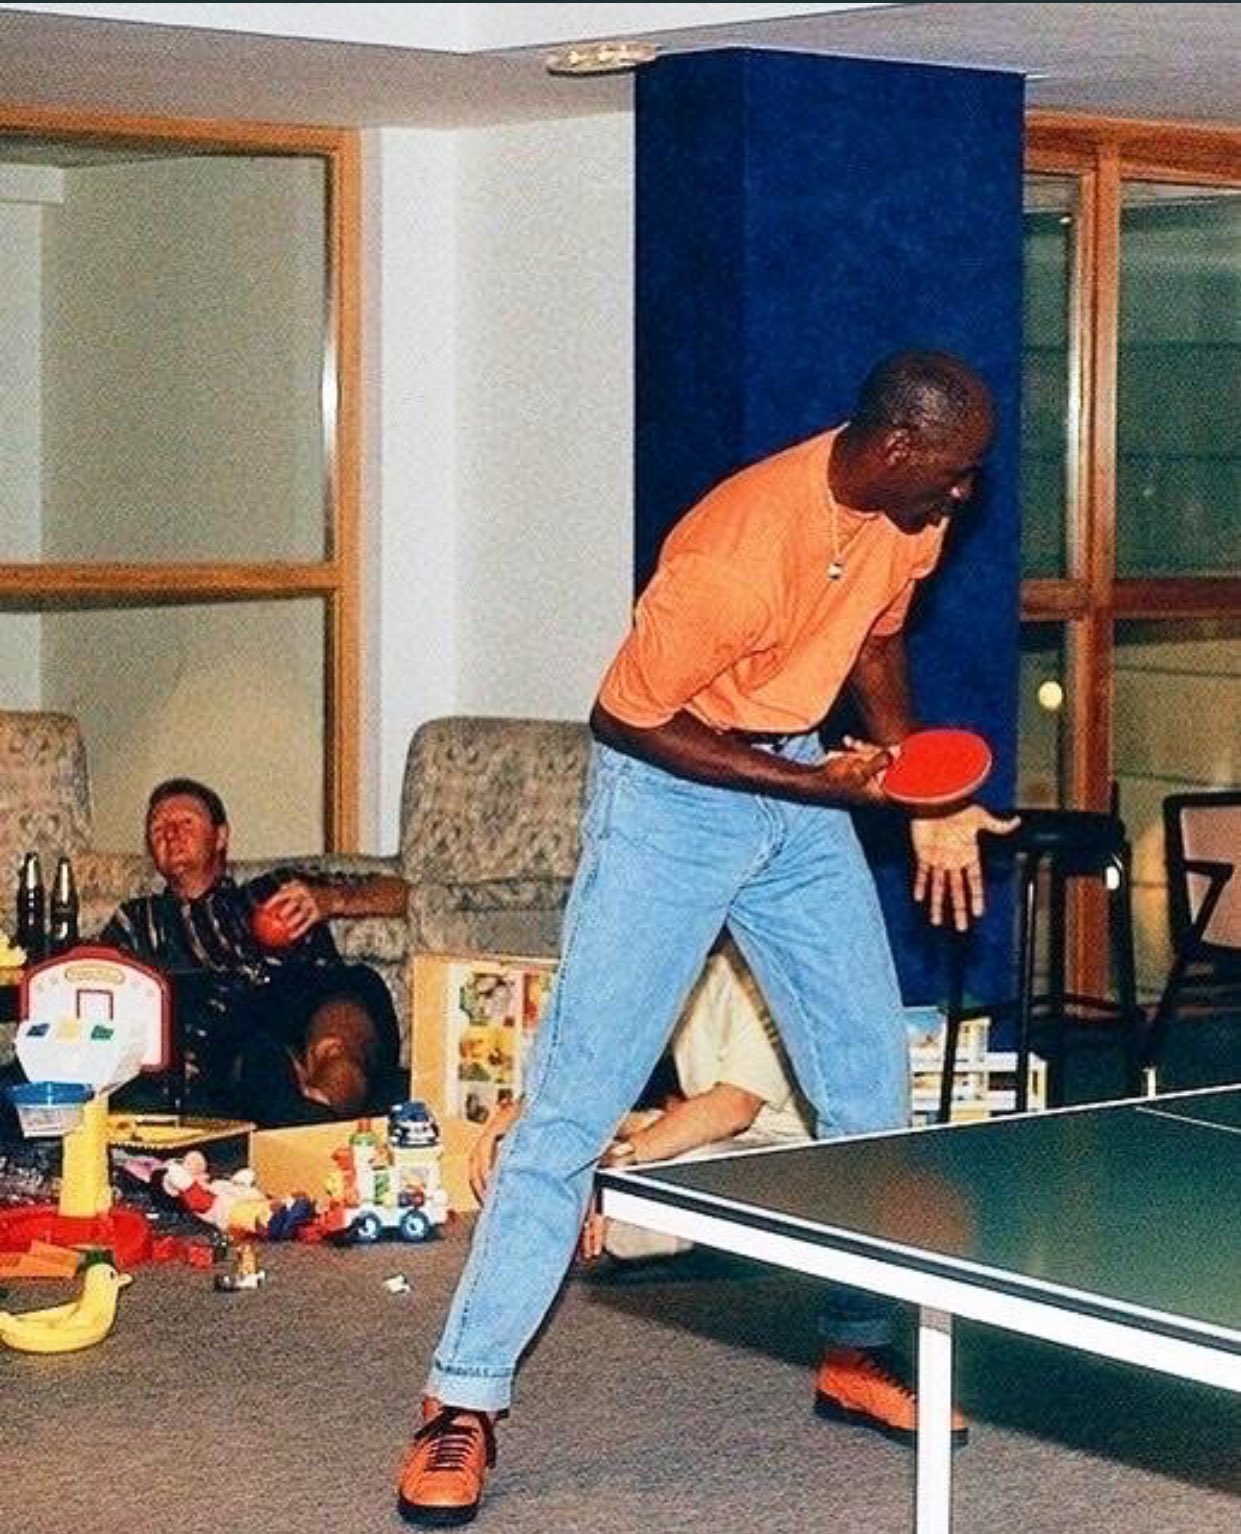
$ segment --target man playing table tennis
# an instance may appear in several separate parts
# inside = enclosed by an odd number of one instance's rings
[[[550,1307],[575,1249],[597,1161],[652,1069],[716,935],[726,925],[760,984],[824,1138],[894,1128],[908,1123],[908,1058],[899,991],[875,887],[852,827],[850,806],[880,803],[891,752],[915,727],[902,631],[917,583],[936,566],[949,518],[967,501],[994,430],[989,389],[961,359],[939,352],[904,352],[882,361],[864,381],[852,420],[737,473],[708,494],[668,535],[655,576],[637,604],[633,627],[606,675],[590,721],[597,740],[582,827],[582,854],[565,917],[561,965],[529,1069],[523,1116],[505,1142],[425,1390],[423,1421],[400,1473],[398,1509],[413,1524],[465,1523],[474,1515],[494,1453],[494,1417],[508,1408],[516,1362]],[[895,1321],[887,1301],[833,1288],[823,1318],[827,1351],[817,1379],[817,1408],[911,1439],[916,1404],[882,1358]],[[983,910],[978,834],[1012,827],[968,801],[911,820],[916,892],[937,924],[949,913],[960,927]],[[871,738],[825,755],[816,726],[847,687]]]

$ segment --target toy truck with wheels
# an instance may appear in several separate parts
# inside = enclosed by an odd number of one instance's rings
[[[330,1203],[322,1218],[324,1232],[341,1244],[371,1244],[390,1232],[404,1242],[417,1243],[431,1238],[448,1218],[448,1195],[442,1184],[441,1167],[442,1150],[437,1124],[424,1103],[416,1100],[395,1105],[389,1114],[386,1140],[377,1135],[368,1121],[362,1120],[348,1142],[333,1154],[334,1169],[329,1178]]]

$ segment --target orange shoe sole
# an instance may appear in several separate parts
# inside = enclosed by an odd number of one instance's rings
[[[423,1505],[407,1501],[403,1496],[398,1495],[397,1508],[402,1519],[409,1524],[425,1527],[457,1527],[473,1521],[481,1504],[481,1500],[459,1506],[440,1507]]]

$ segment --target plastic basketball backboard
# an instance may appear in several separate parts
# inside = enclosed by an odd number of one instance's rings
[[[110,947],[86,945],[30,967],[24,974],[21,991],[21,1018],[56,1025],[73,1020],[80,1024],[80,1036],[101,1035],[114,1029],[127,1036],[141,1038],[140,1072],[162,1072],[168,1068],[170,1053],[170,987],[161,973]]]

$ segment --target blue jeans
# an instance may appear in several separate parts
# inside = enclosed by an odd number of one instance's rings
[[[904,1126],[909,1118],[908,1055],[899,993],[878,899],[848,813],[692,783],[600,745],[595,747],[583,820],[581,858],[566,912],[560,968],[532,1053],[522,1116],[503,1146],[430,1374],[427,1393],[454,1405],[494,1411],[507,1408],[517,1361],[550,1308],[572,1257],[591,1193],[595,1164],[653,1069],[717,935],[727,925],[771,1007],[803,1092],[815,1107],[823,1138]],[[824,1334],[841,1343],[874,1347],[890,1340],[891,1306],[853,1290],[831,1289],[823,1324]],[[809,762],[821,754],[813,735],[793,740],[782,753]]]

